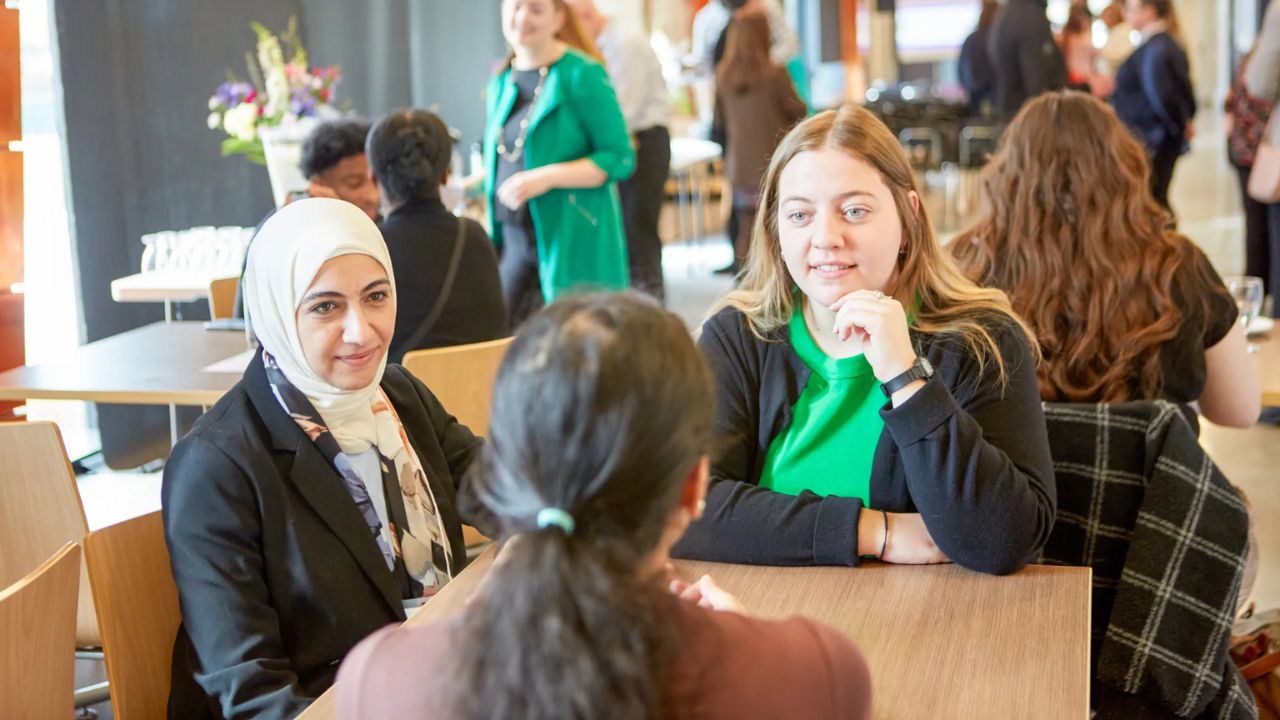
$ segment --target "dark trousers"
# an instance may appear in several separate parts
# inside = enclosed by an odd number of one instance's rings
[[[1272,206],[1257,201],[1248,196],[1247,189],[1250,167],[1235,166],[1237,172],[1244,211],[1245,229],[1245,274],[1262,278],[1266,294],[1272,294],[1280,281],[1276,276],[1280,271],[1280,267],[1272,267],[1280,264],[1280,235],[1275,234],[1271,226],[1272,220]]]
[[[1150,161],[1151,165],[1150,186],[1153,197],[1162,206],[1172,212],[1168,199],[1168,190],[1170,186],[1175,164],[1182,153],[1183,141],[1180,137],[1175,141],[1166,141],[1151,152]]]
[[[1257,274],[1264,279],[1264,285],[1270,288],[1268,292],[1272,294],[1272,317],[1280,319],[1280,203],[1265,206],[1268,211],[1269,227],[1268,250],[1268,265],[1266,270],[1260,270]]]
[[[658,126],[636,133],[636,169],[631,178],[618,184],[627,240],[631,281],[632,286],[661,300],[664,296],[662,261],[662,244],[659,234],[659,219],[665,198],[665,185],[669,172],[671,159],[670,136],[667,127]]]
[[[502,224],[502,244],[499,271],[503,295],[507,309],[510,326],[513,331],[526,319],[542,307],[545,303],[539,276],[539,262],[534,229],[530,223],[513,221]]]

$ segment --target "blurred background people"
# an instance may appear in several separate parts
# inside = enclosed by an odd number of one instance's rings
[[[1245,75],[1253,53],[1243,56],[1235,78],[1225,101],[1223,126],[1227,141],[1227,156],[1238,177],[1245,225],[1245,275],[1262,278],[1265,294],[1270,295],[1275,291],[1275,282],[1280,281],[1280,272],[1272,272],[1273,263],[1280,264],[1280,244],[1274,240],[1270,220],[1271,206],[1255,200],[1247,193],[1248,181],[1257,152],[1273,109],[1273,103],[1253,96],[1245,85]]]
[[[1107,28],[1106,42],[1100,50],[1101,70],[1112,78],[1135,48],[1132,38],[1133,28],[1124,18],[1124,0],[1113,0],[1113,2],[1102,10],[1099,17]]]
[[[988,48],[991,28],[1000,9],[999,3],[994,0],[982,0],[981,10],[977,27],[965,40],[961,47],[958,63],[959,80],[967,95],[970,116],[987,116],[994,109],[996,101],[996,73]]]
[[[737,221],[737,233],[733,237],[735,274],[745,261],[754,228],[755,214],[759,201],[760,183],[777,143],[794,124],[805,117],[807,110],[797,93],[787,69],[773,62],[769,53],[770,32],[768,18],[763,12],[744,12],[729,25],[726,55],[717,69],[715,126],[731,139],[725,154],[725,177],[733,189],[733,212]]]
[[[1142,35],[1139,45],[1117,72],[1111,101],[1119,117],[1146,146],[1151,166],[1150,184],[1152,195],[1160,205],[1170,210],[1168,190],[1178,158],[1188,150],[1196,104],[1185,45],[1172,0],[1125,0],[1125,18]]]
[[[1280,101],[1280,2],[1272,2],[1267,9],[1254,50],[1245,69],[1244,79],[1245,87],[1250,95],[1261,101],[1275,103]],[[1280,291],[1280,203],[1269,206],[1269,269],[1263,276],[1270,288],[1272,304],[1271,317],[1280,317],[1280,302],[1275,301]],[[1260,141],[1280,148],[1280,129],[1273,125]]]
[[[1066,83],[1066,67],[1062,52],[1055,39],[1047,16],[1046,0],[1009,0],[1004,10],[998,13],[991,31],[989,51],[996,75],[996,104],[1001,117],[1006,120],[1011,119],[1028,99],[1047,91],[1061,89]]]
[[[593,39],[602,54],[628,129],[634,140],[636,159],[635,174],[617,185],[623,212],[632,286],[661,300],[664,296],[662,261],[662,243],[659,233],[659,222],[671,160],[671,137],[668,127],[672,115],[667,87],[659,60],[646,37],[635,28],[621,24],[600,12],[592,0],[568,0],[568,4],[578,16],[585,33]]]

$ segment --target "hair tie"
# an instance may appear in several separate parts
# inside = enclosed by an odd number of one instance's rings
[[[543,529],[553,526],[560,528],[567,535],[572,535],[575,528],[575,522],[572,516],[567,512],[561,509],[552,507],[548,507],[539,511],[537,515],[536,522],[538,528]]]

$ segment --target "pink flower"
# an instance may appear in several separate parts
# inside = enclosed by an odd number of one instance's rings
[[[243,101],[247,103],[252,103],[256,100],[257,96],[257,91],[252,89],[245,97]]]

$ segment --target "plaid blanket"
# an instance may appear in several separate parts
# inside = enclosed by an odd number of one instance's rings
[[[1150,709],[1141,715],[1194,718],[1256,718],[1251,692],[1226,653],[1247,550],[1247,512],[1241,498],[1203,450],[1178,405],[1166,402],[1137,402],[1120,404],[1079,405],[1046,403],[1045,411],[1058,491],[1057,521],[1039,562],[1093,568],[1092,662],[1097,718],[1122,715],[1133,720],[1136,706]]]

